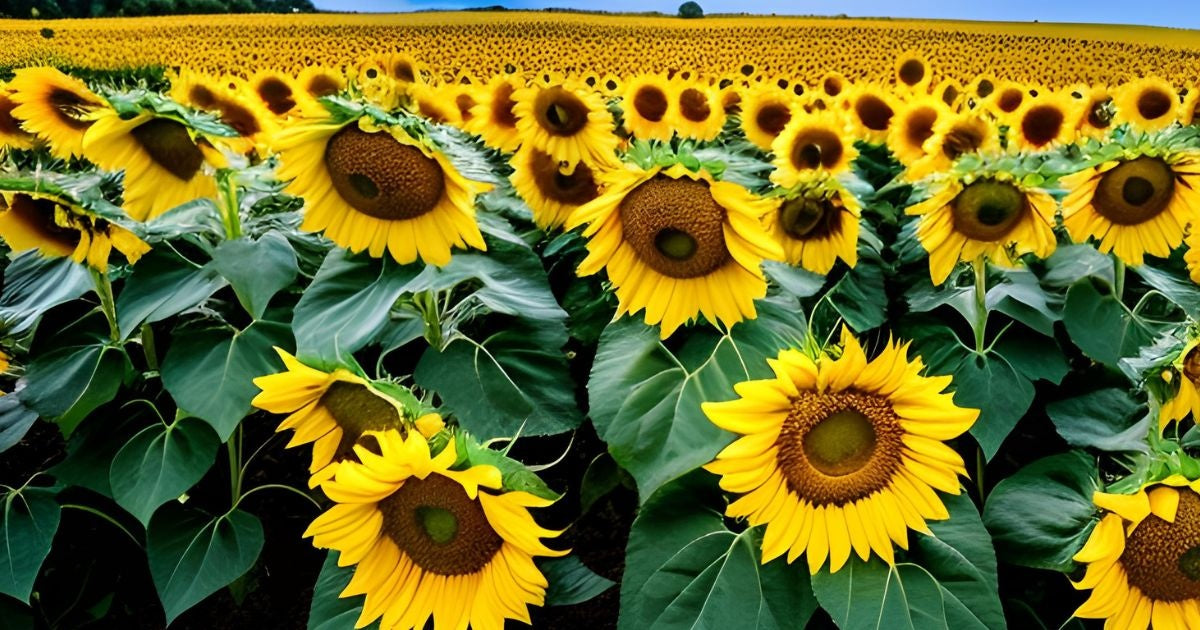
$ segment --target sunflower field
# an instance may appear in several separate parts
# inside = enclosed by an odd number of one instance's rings
[[[429,14],[402,28],[454,45],[400,48],[356,17],[222,18],[233,24],[284,24],[278,41],[250,59],[232,39],[190,37],[125,56],[112,52],[159,24],[165,43],[189,18],[55,23],[0,21],[0,369],[0,625],[6,628],[517,628],[1021,628],[1200,629],[1200,170],[1200,35],[1163,31],[1134,44],[897,25],[879,41],[862,36],[837,56],[808,55],[766,20],[531,16],[523,37],[520,16]],[[953,50],[996,50],[1005,43],[1038,63],[989,68],[986,56],[954,57]],[[629,58],[606,69],[623,44],[676,51],[694,32],[699,51]],[[289,49],[287,37],[327,38],[360,30],[352,45]],[[591,48],[588,59],[538,65],[567,39]],[[1097,50],[1113,52],[1105,67],[1087,64]],[[720,43],[754,32],[734,51]]]

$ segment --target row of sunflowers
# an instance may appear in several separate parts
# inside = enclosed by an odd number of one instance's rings
[[[853,82],[833,71],[814,84],[709,78],[687,71],[626,77],[576,77],[511,68],[485,82],[442,82],[410,55],[377,55],[348,68],[216,77],[181,68],[161,78],[23,67],[0,87],[0,236],[12,251],[0,300],[15,390],[0,399],[0,449],[18,445],[40,416],[68,438],[66,459],[7,489],[3,523],[32,553],[9,556],[0,591],[28,603],[63,512],[85,488],[90,509],[142,545],[168,623],[254,567],[264,529],[242,500],[262,490],[292,491],[322,510],[303,535],[331,553],[318,579],[309,625],[350,620],[390,628],[502,628],[506,618],[532,622],[529,606],[578,604],[614,586],[554,542],[588,520],[587,500],[627,484],[640,496],[620,579],[621,626],[694,628],[755,614],[760,627],[789,627],[821,610],[841,627],[869,627],[886,612],[913,625],[1059,623],[1055,597],[1014,605],[999,582],[997,563],[1076,573],[1070,586],[1091,594],[1067,613],[1118,628],[1200,628],[1200,470],[1190,416],[1200,414],[1196,318],[1200,317],[1200,249],[1188,229],[1200,207],[1200,93],[1156,79],[1051,90],[990,78],[934,84],[924,58],[901,54],[890,83]],[[306,489],[275,481],[243,489],[258,452],[243,447],[262,414],[286,415],[276,431],[292,431],[288,447],[311,445]],[[579,430],[587,417],[603,445],[584,477],[553,491],[539,473],[553,469],[557,436]],[[218,501],[198,490],[225,474],[231,495]],[[544,510],[567,530],[543,528],[531,513]],[[575,517],[552,512],[566,495]],[[1038,574],[1054,591],[1068,580]]]

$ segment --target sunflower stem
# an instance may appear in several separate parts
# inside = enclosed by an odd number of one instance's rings
[[[985,342],[985,335],[988,315],[986,301],[987,266],[984,257],[979,257],[972,263],[975,275],[976,320],[973,327],[975,336],[976,352],[983,355],[986,351]]]
[[[152,328],[148,322],[141,325],[141,335],[143,350],[149,370],[156,372],[159,370],[155,340]]]
[[[231,501],[234,508],[238,504],[241,498],[241,428],[240,425],[226,443],[229,464],[231,495]]]
[[[1120,257],[1114,256],[1114,291],[1116,296],[1119,301],[1123,301],[1123,297],[1125,282],[1126,268],[1126,264]]]
[[[228,240],[233,240],[241,237],[240,207],[236,183],[233,172],[229,170],[218,177],[223,222]]]
[[[108,322],[111,340],[119,343],[121,336],[117,321],[115,305],[111,282],[106,271],[102,271],[89,267],[93,280],[96,292],[100,300],[101,307]]]

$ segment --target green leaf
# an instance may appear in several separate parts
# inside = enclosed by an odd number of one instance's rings
[[[852,556],[849,562],[835,574],[824,570],[812,576],[812,587],[817,599],[841,630],[945,630],[949,628],[942,588],[931,574],[919,566],[901,563],[891,568],[876,557],[865,563]]]
[[[47,470],[55,479],[64,484],[84,487],[111,499],[112,492],[109,482],[109,472],[112,461],[123,446],[145,423],[145,418],[129,412],[122,417],[108,418],[106,422],[86,423],[73,433],[66,445],[66,457]]]
[[[454,465],[465,463],[471,465],[488,465],[496,467],[501,472],[504,489],[513,491],[523,491],[548,500],[557,500],[561,495],[553,491],[540,477],[521,462],[508,457],[504,453],[484,446],[462,433],[457,433],[456,438],[456,449],[460,460]]]
[[[753,628],[764,629],[802,628],[815,610],[807,569],[779,561],[761,565],[759,551],[761,540],[758,529],[748,529],[739,534],[727,530],[721,511],[725,504],[710,474],[697,472],[662,488],[643,505],[631,529],[626,557],[626,567],[621,586],[621,605],[618,629]]]
[[[353,567],[339,567],[337,563],[337,552],[329,551],[326,556],[314,587],[307,624],[307,630],[345,630],[353,627],[361,614],[364,598],[360,596],[340,598],[340,594],[350,582],[353,574]],[[379,627],[379,620],[366,627],[373,630]]]
[[[479,304],[488,312],[500,313],[529,320],[564,320],[567,314],[559,306],[551,290],[540,260],[534,253],[526,248],[503,242],[495,242],[487,253],[456,253],[445,267],[428,266],[405,287],[406,291],[446,290],[469,281],[479,282],[479,288],[463,298],[455,308],[461,309]]]
[[[763,266],[763,271],[770,279],[787,293],[795,297],[802,298],[813,296],[823,288],[826,280],[825,276],[808,271],[802,268],[775,261],[764,261]]]
[[[1148,265],[1142,265],[1130,268],[1135,272],[1151,287],[1161,292],[1172,302],[1178,306],[1191,318],[1195,320],[1200,320],[1200,289],[1188,278],[1180,278],[1166,271],[1154,268]]]
[[[232,286],[243,308],[255,319],[261,319],[269,301],[277,292],[287,287],[294,281],[299,270],[296,254],[288,240],[277,232],[269,232],[257,240],[241,239],[222,242],[213,253],[213,266]]]
[[[1113,294],[1110,286],[1091,278],[1083,278],[1071,286],[1067,293],[1063,314],[1065,327],[1073,342],[1090,358],[1115,368],[1122,357],[1136,356],[1141,346],[1148,345],[1153,341],[1154,331],[1128,311]]]
[[[465,337],[456,338],[440,352],[432,347],[424,352],[413,375],[416,384],[439,393],[445,408],[449,409],[463,427],[480,440],[520,435],[543,435],[560,433],[577,427],[583,421],[575,399],[575,389],[562,348],[567,339],[563,322],[535,322],[512,318],[501,330],[481,342]]]
[[[44,418],[54,419],[66,438],[95,408],[114,399],[127,372],[132,369],[123,348],[99,344],[61,348],[36,358],[30,364],[25,377],[26,387],[21,396],[23,401]]]
[[[138,263],[116,298],[117,318],[122,338],[126,338],[143,323],[152,323],[166,319],[198,305],[227,284],[212,264],[197,266],[171,253],[154,250]]]
[[[27,487],[19,491],[12,491],[3,496],[4,511],[0,516],[0,532],[5,553],[0,553],[0,593],[11,596],[28,604],[35,580],[42,564],[50,551],[51,544],[60,522],[61,508],[55,499],[58,489]]]
[[[4,271],[3,291],[0,295],[0,322],[8,335],[19,334],[31,328],[43,314],[55,306],[74,300],[92,288],[92,281],[86,267],[75,263],[68,258],[45,258],[33,250],[17,256]]]
[[[943,521],[929,521],[933,536],[917,535],[908,558],[929,571],[938,582],[942,592],[947,619],[956,630],[970,628],[1003,629],[1007,627],[999,595],[996,555],[989,535],[972,500],[966,494],[942,496],[951,517]]]
[[[1004,274],[1005,281],[988,290],[986,298],[987,309],[1003,313],[1045,336],[1054,336],[1054,323],[1060,320],[1061,316],[1057,309],[1060,305],[1057,298],[1053,298],[1044,291],[1033,274],[1025,270],[1006,270]]]
[[[291,328],[285,324],[258,320],[241,331],[228,327],[191,327],[177,330],[161,367],[163,385],[180,408],[208,422],[216,431],[222,442],[228,439],[242,418],[251,411],[250,401],[260,391],[252,382],[254,378],[278,371],[282,366],[273,347],[292,348]]]
[[[549,584],[545,594],[545,605],[550,606],[567,606],[582,603],[600,595],[615,585],[613,581],[596,574],[581,562],[577,556],[571,555],[559,558],[549,558],[540,562],[540,567]]]
[[[1149,450],[1146,437],[1153,419],[1142,404],[1138,402],[1125,390],[1110,388],[1055,402],[1046,405],[1046,412],[1060,434],[1069,445],[1077,447],[1094,448],[1104,451],[1145,452]]]
[[[636,479],[643,501],[650,497],[658,487],[710,461],[734,437],[715,426],[701,411],[701,402],[734,399],[733,384],[752,378],[765,378],[771,374],[765,359],[796,343],[790,336],[806,330],[798,310],[789,310],[767,302],[759,302],[759,318],[737,324],[729,335],[721,336],[701,329],[695,331],[675,354],[660,341],[658,331],[628,316],[610,324],[602,335],[588,383],[590,417],[614,459]]]
[[[336,249],[329,253],[313,281],[295,307],[294,324],[298,355],[308,358],[336,361],[370,344],[389,321],[389,312],[396,301],[405,291],[409,282],[421,272],[421,265],[400,266],[388,259],[378,260],[363,256],[353,256],[344,250]]]
[[[1083,278],[1091,277],[1113,285],[1115,275],[1113,259],[1097,251],[1092,245],[1081,244],[1059,246],[1052,255],[1044,261],[1047,271],[1042,277],[1042,282],[1050,287],[1065,288],[1071,286]]]
[[[1069,371],[1069,364],[1057,341],[1028,331],[1023,331],[1013,328],[1005,332],[994,344],[994,352],[1006,359],[1015,371],[1031,381],[1041,379],[1059,386]]]
[[[23,394],[22,388],[0,397],[0,454],[16,444],[22,439],[38,418],[38,413],[25,405],[21,398]]]
[[[596,456],[590,463],[585,471],[579,486],[580,513],[586,515],[595,503],[621,485],[628,476],[616,463],[608,453],[604,452]]]
[[[140,225],[139,235],[150,244],[174,239],[187,234],[201,234],[219,237],[225,233],[218,209],[213,200],[205,198],[192,201],[176,207]]]
[[[827,295],[832,305],[853,330],[860,332],[877,328],[885,322],[887,317],[888,298],[885,288],[883,262],[879,252],[865,238],[859,241],[858,263],[836,283]]]
[[[156,512],[148,525],[146,551],[152,578],[164,608],[168,624],[185,611],[211,594],[232,582],[251,568],[259,555],[264,542],[262,525],[256,517],[244,511],[236,510],[215,518],[178,504],[171,504]]]
[[[979,418],[969,431],[977,439],[988,461],[994,456],[1002,443],[1030,407],[1034,398],[1034,389],[1029,379],[1017,372],[1003,356],[993,352],[982,354],[972,353],[965,358],[954,372],[954,401],[957,406],[980,409]]]
[[[109,473],[110,485],[114,500],[134,516],[144,525],[148,524],[155,510],[164,503],[178,497],[200,480],[214,462],[220,442],[206,423],[194,418],[182,418],[169,426],[159,423],[148,426],[129,440],[113,459]]]
[[[1034,568],[1067,571],[1073,570],[1075,564],[1071,559],[1089,534],[1096,509],[1092,502],[1092,494],[1099,489],[1098,470],[1094,459],[1079,450],[1044,458],[1026,466],[999,483],[988,496],[982,518],[993,539],[998,556],[1010,563]]]

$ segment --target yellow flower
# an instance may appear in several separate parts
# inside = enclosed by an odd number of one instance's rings
[[[926,155],[906,167],[905,177],[911,181],[915,181],[933,174],[948,171],[962,155],[996,153],[1000,151],[1000,138],[999,133],[991,119],[974,110],[968,110],[960,113],[940,116],[934,126],[932,136],[926,140],[924,145],[928,150]]]
[[[1134,130],[1146,132],[1161,130],[1175,122],[1179,117],[1180,104],[1176,91],[1169,83],[1156,77],[1146,77],[1117,87],[1113,92],[1113,100],[1115,108],[1115,124],[1129,123]]]
[[[12,97],[12,93],[4,83],[0,81],[0,154],[7,150],[33,148],[37,137],[21,128],[21,121],[14,117],[12,113],[17,104]]]
[[[127,229],[113,223],[64,198],[44,193],[0,191],[0,237],[16,253],[36,248],[39,254],[48,257],[69,257],[75,262],[88,265],[100,271],[107,271],[111,251],[115,249],[124,255],[132,265],[151,249],[147,244]]]
[[[930,155],[927,144],[935,135],[938,124],[952,115],[948,107],[937,98],[930,96],[913,96],[898,112],[889,130],[887,142],[894,156],[906,167],[911,165]]]
[[[11,112],[12,116],[21,121],[23,129],[37,135],[46,141],[52,154],[61,159],[68,159],[83,155],[83,141],[85,132],[93,125],[95,114],[108,108],[107,104],[81,81],[66,75],[54,68],[39,67],[18,69],[8,87],[12,92],[11,98],[17,105]]]
[[[836,175],[849,171],[857,152],[853,145],[853,138],[844,134],[845,122],[838,114],[831,112],[812,114],[797,110],[783,130],[774,140],[771,150],[774,155],[773,170],[769,178],[779,186],[789,188],[818,172]]]
[[[512,159],[513,173],[509,176],[513,186],[532,211],[535,222],[545,230],[556,229],[564,223],[573,211],[596,198],[599,194],[597,171],[582,161],[572,166],[556,160],[545,152],[531,146],[520,148]]]
[[[621,99],[621,108],[623,115],[623,126],[633,137],[638,139],[667,141],[671,139],[680,118],[679,101],[673,97],[672,82],[663,74],[648,74],[631,77],[624,85],[624,92]]]
[[[615,153],[619,140],[614,131],[613,119],[600,95],[573,81],[547,85],[535,85],[517,90],[513,95],[515,105],[512,110],[517,118],[517,128],[523,142],[541,150],[558,160],[573,164],[585,160],[592,164],[609,164],[615,161]]]
[[[1079,121],[1085,117],[1085,103],[1064,91],[1057,92],[1039,92],[1038,96],[1023,99],[1023,105],[1012,117],[1013,124],[1009,132],[1010,142],[1018,149],[1032,152],[1049,150],[1074,141]]]
[[[525,85],[518,77],[510,75],[497,75],[490,80],[487,85],[478,95],[478,103],[471,109],[471,114],[465,125],[466,130],[481,136],[487,145],[504,152],[513,152],[521,145],[522,137],[517,128],[517,117],[514,110],[516,103],[513,99],[513,94]]]
[[[776,200],[777,209],[766,217],[768,234],[779,243],[787,263],[820,274],[827,274],[839,258],[852,268],[856,264],[861,206],[857,198],[843,187],[835,178],[825,175],[812,177]]]
[[[916,51],[907,51],[897,57],[895,64],[895,78],[898,91],[902,94],[911,94],[916,95],[925,93],[931,81],[931,74],[929,70],[928,63],[923,55]]]
[[[740,96],[741,126],[748,140],[763,150],[769,151],[776,137],[783,132],[795,113],[794,97],[790,93],[768,85],[760,85],[743,91]]]
[[[891,94],[872,84],[859,83],[846,92],[845,101],[848,111],[851,129],[856,137],[868,143],[881,144],[885,142],[900,105]]]

